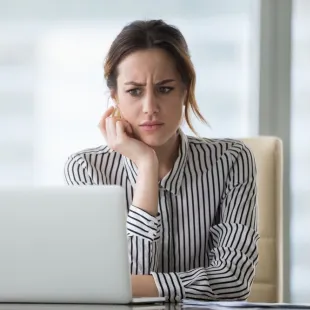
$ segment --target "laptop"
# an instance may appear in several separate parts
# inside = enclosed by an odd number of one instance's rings
[[[0,189],[0,302],[25,303],[72,303],[95,304],[140,304],[162,302],[166,300],[162,297],[150,298],[132,298],[126,228],[127,209],[124,189],[118,186],[100,186],[64,187],[21,188]]]

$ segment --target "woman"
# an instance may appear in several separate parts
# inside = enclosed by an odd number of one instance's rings
[[[205,139],[187,136],[179,129],[184,118],[194,132],[189,115],[191,110],[202,120],[195,98],[195,73],[184,38],[178,29],[159,20],[136,21],[123,28],[112,44],[107,56],[104,68],[106,81],[115,105],[106,111],[99,125],[107,145],[73,154],[66,163],[65,172],[67,183],[73,185],[89,185],[114,184],[121,185],[126,191],[128,211],[127,225],[128,245],[131,266],[133,295],[139,297],[165,296],[168,301],[179,301],[183,298],[197,298],[209,300],[246,299],[249,294],[258,258],[257,244],[258,236],[257,229],[256,170],[253,155],[242,142],[233,140]]]

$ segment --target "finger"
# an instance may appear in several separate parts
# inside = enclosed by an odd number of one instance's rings
[[[106,124],[106,130],[108,142],[113,142],[116,137],[116,122],[115,118],[108,118],[105,120]]]
[[[98,125],[99,128],[103,136],[104,136],[105,140],[107,140],[107,136],[106,127],[105,120],[101,119]]]
[[[101,130],[101,131],[105,132],[106,123],[105,121],[109,116],[113,114],[114,110],[114,107],[112,106],[108,108],[105,112],[101,118],[99,123],[98,126]]]
[[[125,130],[128,134],[132,135],[133,133],[132,127],[129,123],[129,122],[126,121],[124,124],[125,126]]]
[[[121,139],[121,140],[127,137],[125,129],[125,125],[123,121],[120,120],[116,122],[116,133],[117,139]]]
[[[112,106],[108,108],[103,115],[102,118],[104,118],[104,119],[112,115],[115,110],[115,108],[116,107]]]

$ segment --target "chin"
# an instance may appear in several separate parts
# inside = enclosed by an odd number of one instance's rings
[[[153,148],[161,147],[163,145],[167,142],[167,139],[165,139],[157,137],[144,137],[140,140],[149,146]]]
[[[172,136],[168,134],[154,134],[150,135],[141,135],[141,141],[153,148],[157,148],[162,146],[166,144],[170,140]]]

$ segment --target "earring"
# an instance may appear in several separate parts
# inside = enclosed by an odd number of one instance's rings
[[[116,105],[116,108],[115,106],[113,112],[111,116],[113,117],[120,118],[121,116],[121,114],[119,109]]]
[[[115,108],[114,113],[115,111],[114,115],[115,117],[120,118],[121,116],[119,108]]]

